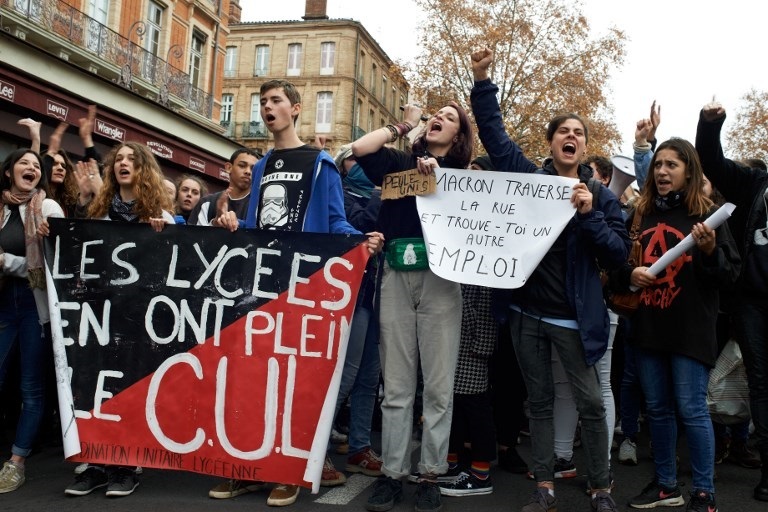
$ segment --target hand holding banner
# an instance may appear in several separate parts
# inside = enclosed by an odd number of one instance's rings
[[[145,224],[66,219],[50,219],[51,234],[45,240],[47,277],[65,455],[71,461],[184,470],[243,480],[259,480],[319,487],[356,297],[368,258],[364,236],[246,230],[230,231],[196,226],[168,226],[156,234]]]

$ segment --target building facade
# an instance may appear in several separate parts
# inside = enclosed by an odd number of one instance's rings
[[[401,119],[400,107],[407,103],[409,87],[394,63],[359,22],[348,19],[329,19],[326,13],[326,0],[307,0],[304,17],[297,21],[241,22],[238,1],[232,0],[229,30],[224,61],[220,121],[228,136],[242,144],[264,152],[271,147],[270,136],[260,116],[259,86],[268,80],[285,78],[296,85],[302,97],[302,111],[297,122],[297,132],[303,141],[311,144],[317,134],[327,138],[326,146],[333,155],[340,147],[371,131]]]
[[[0,106],[0,157],[16,148],[28,145],[28,131],[16,124],[19,119],[29,117],[42,122],[42,143],[44,149],[52,131],[62,121],[71,125],[62,142],[63,148],[76,157],[84,152],[77,131],[79,117],[85,117],[89,104],[98,106],[93,140],[102,155],[117,143],[130,140],[147,144],[157,157],[167,177],[173,179],[184,172],[199,175],[214,190],[224,188],[227,180],[224,165],[231,153],[241,146],[226,136],[220,125],[220,102],[229,16],[229,0],[0,0]]]

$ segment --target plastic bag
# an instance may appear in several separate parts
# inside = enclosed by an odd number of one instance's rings
[[[726,344],[719,356],[714,367],[710,373],[707,396],[707,403],[713,421],[723,424],[734,424],[749,421],[751,417],[749,401],[749,391],[746,373],[740,349],[736,341],[731,339]]]

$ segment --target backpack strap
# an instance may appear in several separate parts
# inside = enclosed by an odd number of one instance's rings
[[[589,190],[593,196],[593,202],[595,202],[599,196],[600,192],[601,182],[593,177],[587,181],[587,185]]]

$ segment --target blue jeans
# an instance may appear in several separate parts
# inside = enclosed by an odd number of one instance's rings
[[[349,453],[353,454],[370,446],[371,423],[380,379],[380,367],[378,341],[378,324],[370,309],[359,306],[355,310],[351,325],[346,357],[334,417],[349,396],[350,400]]]
[[[676,469],[677,414],[685,428],[693,477],[693,489],[714,493],[714,434],[706,399],[710,368],[702,363],[684,356],[635,348],[635,359],[640,380],[646,401],[657,479],[663,486],[672,487],[677,486]]]
[[[630,344],[624,344],[624,368],[622,378],[620,391],[621,397],[620,406],[621,426],[624,437],[636,440],[639,429],[638,421],[640,412],[640,402],[642,399],[639,380],[638,379],[635,358],[635,350]]]
[[[10,363],[9,356],[17,342],[20,356],[20,390],[23,407],[17,424],[15,441],[12,447],[12,454],[23,457],[29,456],[43,418],[44,402],[45,364],[44,338],[33,294],[26,279],[22,279],[6,277],[4,285],[0,291],[0,387],[3,383]]]
[[[510,331],[522,374],[528,391],[533,467],[534,476],[537,482],[554,480],[554,429],[553,425],[554,411],[554,384],[551,353],[552,347],[556,349],[572,387],[577,409],[582,423],[582,437],[588,468],[588,477],[594,489],[609,488],[608,434],[599,376],[595,366],[587,366],[579,331],[550,324],[515,311],[510,311]]]
[[[737,338],[742,352],[749,386],[751,414],[755,429],[754,439],[761,454],[768,453],[768,300],[764,300],[752,298],[744,298],[736,311]],[[768,460],[762,455],[764,467]]]

